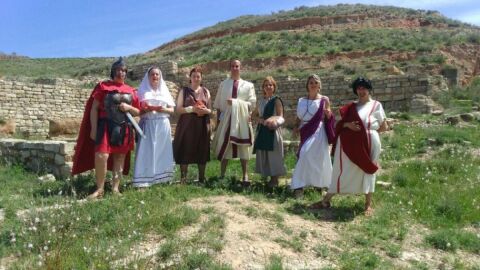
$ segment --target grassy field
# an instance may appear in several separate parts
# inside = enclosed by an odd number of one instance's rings
[[[208,182],[203,186],[192,183],[186,185],[174,184],[157,185],[144,191],[138,191],[131,187],[129,176],[124,181],[122,197],[113,196],[108,190],[105,198],[98,201],[81,200],[94,189],[94,180],[90,174],[73,180],[42,183],[35,179],[39,176],[28,172],[19,166],[0,165],[0,221],[0,266],[15,269],[224,269],[248,268],[238,266],[231,254],[241,255],[242,259],[264,269],[287,269],[310,268],[333,269],[480,269],[480,137],[478,121],[452,126],[444,124],[443,117],[401,114],[392,131],[382,136],[383,150],[378,181],[386,182],[377,185],[374,197],[374,215],[368,218],[363,215],[363,196],[334,196],[332,210],[308,210],[308,205],[320,199],[322,193],[307,188],[304,199],[296,201],[287,186],[295,163],[295,154],[287,152],[286,163],[289,172],[275,191],[268,190],[260,176],[254,173],[254,159],[249,163],[250,179],[254,181],[251,187],[245,188],[240,185],[237,178],[241,173],[239,162],[230,162],[226,179],[218,179],[219,161],[210,161],[207,167]],[[452,100],[449,111],[465,110],[471,105]],[[196,169],[191,166],[188,179],[196,179]],[[261,255],[258,250],[270,250]],[[244,247],[242,243],[251,243]]]

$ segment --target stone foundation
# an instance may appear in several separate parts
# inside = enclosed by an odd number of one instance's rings
[[[64,179],[70,176],[72,165],[72,160],[74,145],[75,144],[64,141],[30,141],[18,139],[0,139],[0,158],[2,163],[7,164],[19,164],[30,171],[41,174],[50,173],[54,175],[58,179]]]
[[[86,83],[82,81],[56,79],[42,84],[14,81],[0,80],[0,136],[6,137],[15,135],[27,138],[50,138],[59,135],[71,134],[73,137],[83,115],[85,103],[91,92],[93,87],[86,88]],[[405,75],[396,75],[383,78],[374,78],[372,81],[374,89],[373,98],[381,101],[386,111],[408,111],[420,113],[429,113],[437,106],[430,98],[434,92],[449,90],[445,78],[441,76]],[[275,77],[278,87],[278,93],[284,102],[286,123],[287,127],[291,127],[295,118],[298,99],[306,96],[306,78],[285,77]],[[334,108],[338,107],[355,99],[356,97],[350,87],[352,78],[342,77],[323,77],[321,94],[328,96]],[[183,74],[175,73],[176,69],[174,63],[167,62],[168,68],[165,72],[174,82],[166,82],[175,99],[180,86],[189,85],[188,78]],[[203,81],[205,86],[209,89],[214,100],[220,82],[226,78],[228,74],[222,75],[210,75],[206,74]],[[254,80],[257,98],[261,98],[263,94],[261,88],[262,80]],[[171,116],[171,123],[176,124],[177,116]]]

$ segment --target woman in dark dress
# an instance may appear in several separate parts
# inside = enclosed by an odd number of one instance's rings
[[[188,164],[197,164],[199,172],[199,181],[202,182],[205,180],[205,172],[206,162],[210,160],[210,126],[211,98],[209,90],[202,86],[202,71],[198,66],[190,71],[190,86],[182,89],[179,93],[177,99],[177,111],[180,115],[177,125],[173,143],[174,157],[176,163],[180,165],[181,173],[181,182],[185,184],[188,170]]]

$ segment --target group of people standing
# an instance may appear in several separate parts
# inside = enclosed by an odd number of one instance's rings
[[[112,171],[112,192],[118,194],[121,177],[129,173],[130,153],[134,148],[135,139],[131,116],[140,116],[140,124],[136,127],[143,136],[138,136],[133,177],[133,187],[145,187],[172,180],[175,163],[180,165],[180,182],[185,183],[189,164],[198,164],[199,182],[204,182],[206,164],[210,159],[210,142],[216,158],[221,161],[220,178],[224,177],[230,159],[240,158],[242,170],[242,185],[251,185],[248,176],[248,161],[256,154],[255,172],[269,178],[268,187],[276,187],[279,183],[279,177],[285,175],[282,126],[285,122],[283,103],[277,92],[277,84],[273,77],[267,76],[262,83],[263,97],[257,101],[253,84],[240,78],[241,62],[237,60],[230,61],[230,78],[221,82],[213,104],[209,90],[202,86],[202,70],[197,67],[189,71],[190,85],[182,88],[174,101],[158,67],[149,67],[137,91],[125,83],[127,70],[125,62],[120,58],[111,67],[111,80],[98,83],[87,102],[75,153],[72,174],[76,174],[95,168],[96,191],[88,197],[97,199],[103,196],[107,168]],[[380,103],[370,98],[373,90],[370,80],[360,77],[353,82],[352,90],[359,99],[340,108],[340,120],[336,123],[329,98],[321,94],[321,79],[316,75],[310,75],[306,83],[306,95],[298,100],[294,135],[300,134],[300,144],[297,154],[298,160],[292,176],[291,186],[297,197],[302,197],[304,188],[312,186],[318,189],[329,188],[326,196],[320,201],[310,206],[314,208],[329,208],[332,196],[341,193],[366,194],[365,212],[371,213],[371,199],[375,184],[375,179],[381,147],[378,133],[387,129],[385,113]],[[172,143],[169,118],[175,111],[180,115]],[[214,108],[217,112],[216,132],[211,143],[210,117]],[[334,161],[332,166],[329,144],[333,144]],[[257,123],[255,136],[252,127],[252,120]]]

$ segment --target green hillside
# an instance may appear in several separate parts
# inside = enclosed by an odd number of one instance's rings
[[[311,17],[334,16],[341,16],[355,14],[367,14],[373,16],[378,16],[387,15],[405,18],[413,16],[421,18],[432,23],[444,23],[450,26],[458,26],[466,24],[453,20],[441,15],[435,11],[416,10],[412,9],[389,6],[383,6],[356,4],[357,5],[339,4],[332,6],[326,6],[308,7],[302,6],[289,11],[283,11],[275,12],[269,15],[250,15],[242,16],[222,22],[220,22],[213,26],[202,29],[184,37],[190,37],[237,28],[250,27],[255,26],[262,23]]]
[[[0,59],[0,76],[13,77],[21,76],[32,77],[52,78],[59,77],[76,77],[88,75],[107,75],[110,69],[111,64],[115,58],[106,57],[102,58],[34,58]]]
[[[472,79],[476,56],[474,54],[480,47],[480,28],[450,19],[434,11],[417,10],[387,6],[361,5],[347,5],[341,4],[333,6],[299,7],[289,11],[281,11],[266,15],[257,16],[249,15],[222,22],[164,44],[156,49],[142,54],[127,56],[127,62],[131,68],[147,64],[154,64],[167,60],[177,62],[179,68],[187,68],[199,64],[206,65],[235,58],[249,61],[275,59],[279,57],[302,58],[312,57],[312,61],[300,60],[298,66],[256,67],[252,64],[247,72],[250,76],[257,77],[266,74],[276,75],[280,73],[296,75],[320,69],[318,64],[323,56],[333,63],[338,57],[340,62],[322,67],[321,72],[332,75],[351,74],[361,72],[381,76],[385,67],[394,65],[417,72],[437,73],[445,66],[459,68],[462,75],[468,80]],[[22,76],[35,77],[53,77],[108,76],[110,65],[114,58],[74,58],[40,59],[19,58],[17,59],[0,59],[0,77]],[[388,59],[392,53],[408,53],[416,55],[403,60]],[[356,55],[355,64],[348,61],[349,54]],[[219,71],[210,68],[209,72],[214,73]],[[459,49],[460,53],[448,53]],[[376,58],[371,58],[373,53],[377,54]],[[326,23],[318,23],[324,19]]]
[[[236,57],[243,59],[250,58],[269,58],[281,56],[322,56],[339,52],[384,50],[429,52],[440,47],[468,43],[480,44],[480,34],[468,29],[422,29],[418,31],[413,31],[406,29],[377,29],[359,29],[348,31],[323,31],[315,29],[299,32],[286,31],[274,32],[263,32],[240,35],[235,34],[218,38],[204,40],[194,44],[189,44],[157,54],[175,59],[184,58],[178,65],[187,66],[208,62],[226,60]]]

